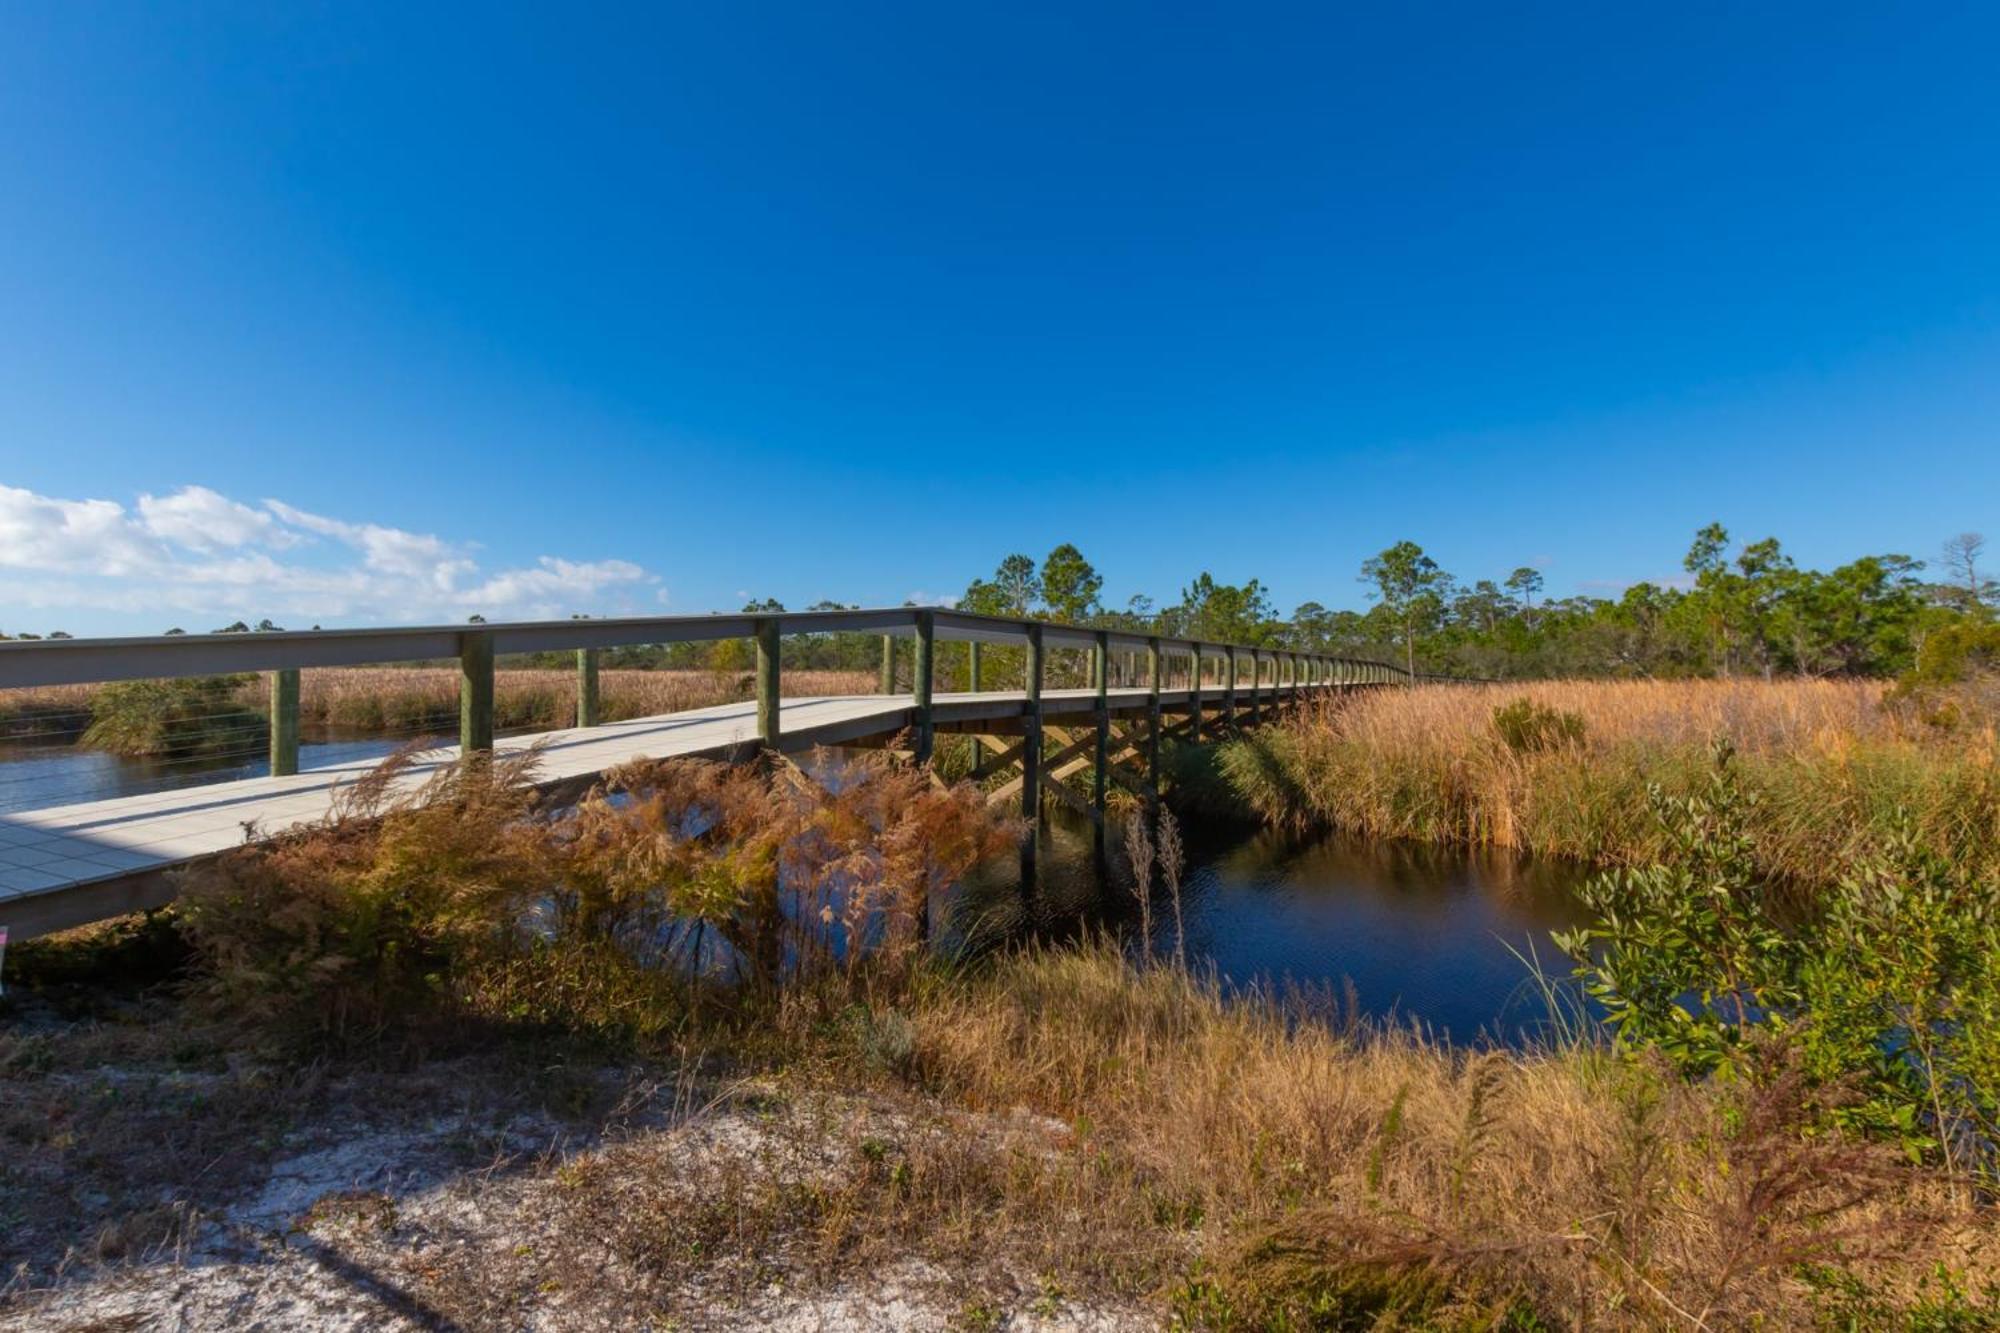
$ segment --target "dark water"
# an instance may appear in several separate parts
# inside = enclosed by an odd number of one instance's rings
[[[1413,844],[1373,843],[1336,837],[1301,840],[1241,827],[1189,827],[1182,903],[1187,955],[1196,964],[1212,964],[1227,985],[1319,988],[1370,1019],[1416,1023],[1463,1041],[1486,1035],[1513,1042],[1534,1031],[1547,1012],[1520,954],[1535,955],[1551,974],[1569,970],[1549,944],[1549,932],[1577,921],[1571,892],[1584,872],[1569,864]],[[1110,929],[1139,951],[1139,913],[1121,840],[1114,831],[1100,867],[1086,823],[1063,812],[1045,822],[1035,891],[1023,893],[1012,862],[985,868],[954,894],[947,913],[957,937],[984,945],[1028,936],[1057,940]],[[65,746],[0,745],[0,813],[261,775],[267,770],[263,757],[197,762],[132,759]],[[392,737],[302,743],[302,768],[388,754],[400,743]],[[1151,947],[1166,953],[1176,944],[1169,897],[1156,890]]]
[[[1369,842],[1345,837],[1290,838],[1266,831],[1235,828],[1191,832],[1181,897],[1186,954],[1196,965],[1212,965],[1226,986],[1306,989],[1329,995],[1348,1013],[1379,1021],[1419,1025],[1440,1036],[1518,1043],[1543,1031],[1549,1010],[1525,956],[1552,976],[1567,976],[1570,964],[1550,945],[1550,932],[1582,920],[1572,892],[1587,871],[1568,863],[1416,844]],[[1084,824],[1064,820],[1043,839],[1035,891],[1022,894],[1018,876],[1005,868],[966,886],[952,907],[961,933],[975,939],[1072,938],[1094,930],[1113,930],[1137,952],[1141,919],[1121,843],[1114,835],[1100,869]],[[1170,898],[1156,886],[1150,947],[1165,954],[1176,945]]]

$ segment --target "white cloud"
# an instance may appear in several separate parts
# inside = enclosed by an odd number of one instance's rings
[[[164,496],[140,495],[132,508],[108,499],[67,500],[0,484],[0,613],[67,608],[192,621],[270,616],[284,623],[395,622],[461,619],[474,610],[490,619],[537,618],[631,610],[633,595],[665,596],[657,577],[628,559],[577,560],[545,555],[526,567],[483,569],[470,544],[375,523],[328,517],[271,498],[254,507],[201,486],[187,486]]]
[[[497,606],[559,606],[570,600],[589,600],[610,587],[650,582],[645,570],[632,562],[616,559],[593,562],[574,562],[546,556],[539,558],[536,568],[501,572],[465,592],[471,604]]]
[[[116,576],[143,570],[163,557],[165,553],[118,502],[98,499],[76,501],[47,498],[24,489],[0,485],[0,567],[61,572],[84,572]]]
[[[300,536],[279,526],[270,514],[232,500],[202,486],[190,485],[164,498],[142,493],[137,504],[140,526],[152,536],[195,551],[206,552],[258,544],[284,548],[298,543]]]
[[[459,576],[472,573],[476,567],[470,559],[455,552],[439,537],[369,523],[351,523],[306,512],[277,500],[266,499],[265,508],[285,522],[306,531],[335,539],[362,553],[369,568],[396,575],[429,578],[440,587],[449,588]]]

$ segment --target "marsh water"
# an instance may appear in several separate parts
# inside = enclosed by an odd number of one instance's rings
[[[1225,985],[1317,990],[1359,1017],[1416,1024],[1463,1041],[1485,1036],[1512,1043],[1535,1031],[1547,1013],[1525,958],[1538,958],[1552,973],[1568,970],[1550,946],[1548,933],[1578,920],[1573,892],[1584,871],[1571,864],[1418,844],[1371,842],[1338,836],[1295,838],[1235,824],[1189,825],[1181,899],[1186,954],[1198,966],[1212,965]],[[1022,938],[1064,939],[1109,929],[1137,952],[1140,917],[1122,844],[1115,831],[1100,862],[1087,822],[1060,811],[1044,822],[1034,884],[1025,891],[1013,863],[986,867],[953,893],[948,913],[960,937],[987,942]],[[0,814],[262,774],[261,757],[193,763],[134,759],[68,746],[0,745]],[[301,746],[302,768],[386,755],[399,744],[393,739],[310,740]],[[1151,948],[1171,952],[1176,941],[1170,899],[1156,889]]]
[[[1571,863],[1412,843],[1371,841],[1337,835],[1294,837],[1252,827],[1226,824],[1188,829],[1180,930],[1189,962],[1213,969],[1225,987],[1304,991],[1337,1006],[1342,1016],[1419,1026],[1437,1036],[1518,1044],[1542,1031],[1550,1015],[1531,963],[1566,977],[1570,964],[1552,948],[1549,934],[1583,919],[1574,892],[1587,871]],[[963,886],[951,907],[962,936],[1064,939],[1095,931],[1113,931],[1129,950],[1169,954],[1177,945],[1170,895],[1154,885],[1150,941],[1141,942],[1142,920],[1123,848],[1114,834],[1100,862],[1086,822],[1068,816],[1047,822],[1032,888],[1025,892],[1014,866],[993,867]]]

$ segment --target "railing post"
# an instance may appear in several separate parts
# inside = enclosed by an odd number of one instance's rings
[[[886,695],[895,693],[895,641],[893,635],[883,634],[879,681],[879,693]]]
[[[1159,771],[1162,712],[1161,708],[1162,662],[1159,639],[1155,636],[1149,636],[1146,649],[1148,697],[1147,744],[1148,755],[1147,778],[1151,803],[1156,806],[1159,799]]]
[[[598,725],[600,718],[599,662],[597,649],[583,648],[576,651],[577,681],[577,701],[576,724],[580,729]]]
[[[1238,678],[1237,649],[1233,644],[1225,647],[1224,658],[1224,669],[1226,675],[1224,697],[1225,727],[1232,728],[1236,725],[1238,704],[1237,691]]]
[[[494,738],[494,651],[491,631],[471,630],[460,634],[460,739],[461,757],[467,759],[478,753],[487,753],[492,750]]]
[[[282,668],[268,673],[269,693],[269,770],[271,776],[288,776],[298,773],[301,676],[299,668]]]
[[[1100,630],[1096,635],[1094,654],[1096,662],[1095,737],[1094,756],[1093,817],[1101,832],[1107,803],[1109,779],[1109,679],[1110,669],[1108,632]]]
[[[1249,697],[1250,724],[1254,727],[1261,725],[1261,707],[1263,655],[1261,650],[1252,649],[1250,655],[1250,669],[1251,673]]]
[[[934,745],[934,714],[933,707],[935,610],[924,608],[917,611],[915,619],[916,631],[913,660],[913,693],[916,715],[916,735],[915,756],[918,763],[926,763],[931,759]]]
[[[979,693],[980,686],[979,682],[981,671],[981,645],[977,639],[967,640],[968,658],[968,692]]]
[[[778,750],[781,732],[781,652],[780,621],[778,617],[770,616],[756,619],[754,631],[758,738],[763,747],[772,751]]]
[[[1201,646],[1199,642],[1191,644],[1190,669],[1190,716],[1191,722],[1190,735],[1193,743],[1199,744],[1202,738],[1203,720],[1202,694],[1203,678],[1203,666]]]

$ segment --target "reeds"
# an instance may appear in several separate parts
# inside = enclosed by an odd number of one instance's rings
[[[530,794],[530,756],[445,772],[419,794],[400,793],[397,763],[352,791],[339,819],[238,851],[188,878],[181,912],[195,951],[190,983],[208,1018],[299,1036],[309,1059],[391,1031],[470,1043],[525,1029],[541,1052],[564,1038],[697,1052],[701,1064],[766,1070],[910,1107],[897,1126],[798,1122],[796,1148],[701,1177],[606,1156],[577,1173],[565,1225],[544,1229],[569,1272],[635,1272],[658,1302],[682,1299],[707,1265],[763,1266],[788,1247],[805,1249],[818,1272],[855,1274],[914,1253],[968,1272],[1001,1258],[1054,1286],[1113,1289],[1190,1330],[1275,1327],[1774,1328],[1979,1325],[1995,1312],[1985,1287],[2000,1270],[1992,1228],[1932,1174],[1829,1126],[1841,1089],[1811,1086],[1782,1042],[1760,1047],[1732,1081],[1683,1079],[1657,1061],[1618,1058],[1582,1029],[1537,1051],[1474,1051],[1351,1019],[1330,996],[1231,988],[1175,959],[1138,965],[1109,942],[1005,953],[962,971],[926,961],[927,904],[938,888],[1018,838],[964,785],[940,792],[927,771],[875,754],[844,770],[676,762],[625,769],[572,813],[537,809]],[[1163,820],[1134,855],[1164,879],[1178,918],[1178,832]],[[716,965],[732,984],[710,1000]],[[1919,1285],[1941,1272],[1945,1296]]]
[[[201,693],[201,706],[191,720],[221,719],[211,730],[229,732],[233,752],[256,753],[264,743],[260,719],[268,706],[268,680],[259,674],[191,681],[0,689],[0,740],[95,743],[88,734],[94,724],[115,713],[115,723],[99,733],[106,747],[129,753],[165,753],[177,748],[145,749],[131,743],[136,733],[160,731],[161,723],[143,717],[147,698]],[[354,737],[447,734],[457,730],[460,677],[455,669],[426,667],[308,668],[301,673],[300,723],[312,734]],[[600,717],[609,722],[710,707],[750,697],[752,682],[744,672],[609,670],[600,673]],[[557,669],[502,669],[495,676],[496,727],[516,731],[568,727],[576,722],[577,688],[575,673]],[[784,689],[792,697],[873,693],[875,677],[863,672],[801,670],[784,673]],[[227,682],[218,695],[210,682]]]
[[[1062,1227],[1041,1237],[1050,1261],[1077,1263],[1078,1238],[1129,1281],[1155,1283],[1184,1327],[1809,1327],[1826,1312],[1799,1273],[1812,1263],[1844,1268],[1852,1291],[1903,1283],[1946,1256],[1992,1273],[1991,1236],[1954,1253],[1947,1194],[1936,1179],[1899,1165],[1893,1150],[1808,1131],[1815,1098],[1775,1048],[1756,1077],[1734,1085],[1688,1083],[1649,1064],[1618,1062],[1588,1044],[1521,1054],[1453,1049],[1411,1030],[1337,1024],[1307,997],[1222,993],[1214,979],[1174,966],[1134,968],[1110,947],[1021,953],[970,984],[933,994],[916,1010],[917,1066],[926,1082],[979,1109],[1032,1108],[1074,1127],[1075,1155],[1041,1176],[1021,1164],[1015,1228]]]
[[[1370,835],[1506,847],[1618,865],[1648,864],[1668,852],[1646,798],[1651,783],[1676,796],[1699,788],[1710,770],[1710,742],[1724,739],[1733,747],[1754,806],[1750,826],[1762,871],[1798,883],[1822,882],[1883,847],[1903,815],[1939,852],[1976,867],[2000,867],[2000,749],[1992,722],[1934,728],[1873,682],[1779,681],[1570,682],[1384,690],[1301,709],[1284,726],[1226,746],[1219,761],[1237,796],[1271,822],[1342,827]],[[1534,708],[1524,731],[1515,705],[1525,698]]]
[[[308,668],[301,677],[301,716],[303,724],[336,732],[399,734],[428,726],[455,729],[458,706],[459,672],[448,668]],[[607,722],[715,706],[749,697],[751,685],[742,672],[609,670],[600,673],[600,713]],[[575,724],[577,690],[575,673],[556,669],[514,669],[495,672],[496,725],[504,729],[554,728]],[[784,674],[784,689],[791,696],[871,693],[875,681],[865,672],[797,671]],[[261,682],[250,687],[261,702],[264,688]]]

